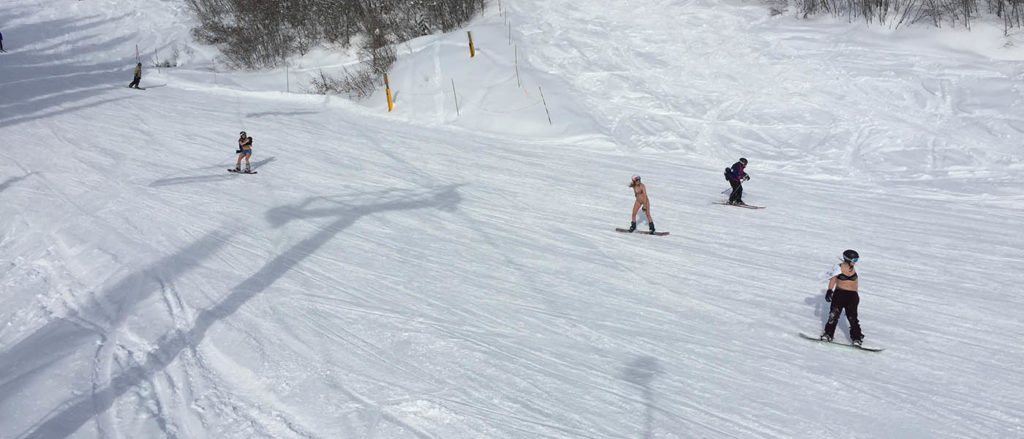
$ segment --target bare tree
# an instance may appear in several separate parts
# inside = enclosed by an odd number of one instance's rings
[[[224,54],[233,63],[242,68],[258,68],[276,66],[290,54],[304,53],[319,43],[337,44],[348,47],[357,36],[364,37],[360,49],[374,72],[386,71],[395,60],[393,44],[433,32],[450,30],[463,24],[485,7],[484,0],[186,0],[198,19],[200,25],[192,31],[198,40],[221,46]]]
[[[837,17],[845,17],[851,20],[863,19],[869,23],[885,24],[894,27],[927,20],[937,27],[945,23],[950,25],[970,28],[972,22],[979,14],[979,0],[796,0],[798,9],[804,18],[815,14],[827,13]],[[1011,27],[1022,27],[1024,0],[983,0],[987,11],[1003,19],[1006,33]]]

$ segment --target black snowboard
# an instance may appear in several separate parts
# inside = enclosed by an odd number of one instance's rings
[[[884,348],[869,347],[865,346],[860,346],[850,343],[845,343],[833,341],[829,342],[827,341],[821,340],[817,337],[811,336],[803,333],[799,333],[800,336],[806,339],[823,343],[826,343],[835,345],[851,347],[866,351],[875,352],[880,352],[884,350]]]
[[[616,228],[615,231],[622,233],[634,233],[651,235],[658,236],[664,236],[669,235],[669,232],[661,232],[657,231],[653,233],[649,231],[641,230],[635,230],[634,232],[630,232],[628,229],[620,228]]]

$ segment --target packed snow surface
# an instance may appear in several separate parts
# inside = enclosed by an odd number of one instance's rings
[[[359,102],[307,93],[310,78],[356,66],[352,50],[324,47],[274,69],[248,73],[229,68],[215,49],[190,40],[191,16],[179,0],[0,2],[5,49],[0,65],[0,436],[7,438],[999,438],[1024,437],[1022,319],[1024,184],[1024,52],[1020,35],[980,20],[972,30],[877,26],[770,13],[761,2],[701,0],[648,2],[537,0],[496,3],[464,29],[403,42],[390,81],[396,109],[388,113],[383,90]],[[827,313],[822,276],[848,247],[860,251],[860,319],[868,345],[887,348],[877,353],[801,340],[797,333],[819,334]],[[632,173],[646,182],[659,237],[614,233],[630,221]],[[742,156],[750,159],[744,201],[768,208],[750,210],[712,204],[725,198],[722,170]],[[253,135],[255,175],[233,175],[237,132]],[[137,47],[144,66],[143,91],[128,90]],[[477,53],[470,59],[465,31],[472,31]],[[844,320],[836,340],[849,341]]]

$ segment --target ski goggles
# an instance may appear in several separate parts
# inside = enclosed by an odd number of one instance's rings
[[[860,258],[854,258],[851,260],[849,260],[853,263],[857,263],[859,259]]]

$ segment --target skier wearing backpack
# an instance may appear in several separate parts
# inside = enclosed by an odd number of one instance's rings
[[[741,158],[729,168],[725,168],[724,174],[726,179],[730,183],[732,190],[729,197],[728,204],[735,205],[746,206],[742,199],[742,183],[749,180],[750,176],[744,171],[747,164],[747,158]]]
[[[830,278],[825,298],[826,301],[831,303],[828,319],[823,332],[819,338],[824,341],[832,341],[840,315],[845,310],[846,316],[849,322],[850,337],[854,345],[861,346],[864,337],[859,324],[857,309],[859,303],[858,286],[858,275],[855,269],[855,265],[859,259],[859,253],[853,250],[845,250],[843,254],[843,262],[834,266],[830,273]]]
[[[655,226],[650,211],[649,201],[645,186],[641,181],[641,177],[637,175],[634,175],[629,186],[634,190],[635,200],[634,206],[632,212],[631,227],[627,230],[630,232],[634,232],[636,228],[636,217],[638,212],[642,207],[648,221],[649,229],[651,234],[655,234]]]

